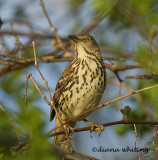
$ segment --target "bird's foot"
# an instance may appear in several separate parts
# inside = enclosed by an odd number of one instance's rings
[[[88,124],[90,127],[90,137],[93,138],[92,135],[92,131],[99,131],[99,136],[100,136],[102,131],[104,131],[104,126],[99,124],[96,124],[85,119],[84,120],[87,124],[88,122]]]
[[[76,128],[70,127],[69,126],[68,133],[74,134],[72,133],[74,133],[74,129]],[[72,134],[71,137],[72,139]]]

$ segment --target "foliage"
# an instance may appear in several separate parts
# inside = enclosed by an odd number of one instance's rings
[[[1,119],[0,124],[1,133],[0,140],[0,155],[1,159],[17,159],[17,157],[20,159],[46,159],[56,159],[55,153],[53,151],[53,147],[48,141],[48,139],[45,133],[45,127],[46,121],[45,123],[44,118],[45,114],[38,107],[32,106],[32,107],[27,110],[27,112],[24,108],[20,108],[18,112],[11,113],[17,117],[14,121],[16,125],[16,131],[13,125],[13,120],[10,119],[11,117],[1,111],[0,114]],[[20,139],[17,138],[17,134],[18,135]]]

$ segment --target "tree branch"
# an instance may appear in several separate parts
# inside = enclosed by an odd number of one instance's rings
[[[155,85],[151,86],[150,86],[139,90],[133,91],[129,93],[114,99],[103,104],[97,106],[86,111],[85,111],[82,113],[76,116],[69,119],[63,123],[63,125],[68,123],[82,116],[95,110],[103,107],[108,105],[109,104],[124,98],[137,93],[150,89],[157,87],[158,87],[158,84]],[[60,125],[61,126],[57,126],[48,132],[49,133],[53,132],[55,130],[60,127],[62,126]]]
[[[125,76],[126,79],[144,79],[147,80],[145,79],[152,80],[150,79],[154,80],[157,80],[158,79],[158,75],[137,75],[133,76]]]
[[[158,122],[154,121],[131,121],[125,120],[122,120],[118,121],[112,122],[101,124],[102,125],[105,127],[116,125],[121,124],[126,124],[124,125],[129,124],[139,124],[154,125],[158,125]],[[76,132],[86,131],[90,131],[91,129],[90,125],[89,127],[75,128],[74,129],[69,131],[69,133]],[[63,132],[58,132],[49,134],[49,132],[47,133],[48,137],[51,137],[63,134],[65,134],[65,132],[61,131]],[[94,127],[94,132],[96,128],[97,127]]]

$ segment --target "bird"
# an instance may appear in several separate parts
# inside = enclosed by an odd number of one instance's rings
[[[59,126],[61,123],[60,118],[65,121],[73,117],[78,115],[83,112],[96,106],[97,106],[101,99],[103,94],[106,87],[106,70],[100,51],[99,47],[96,41],[93,36],[88,33],[84,34],[74,35],[69,35],[68,38],[72,40],[74,43],[75,56],[73,60],[66,68],[62,74],[56,86],[55,92],[53,98],[53,104],[56,109],[58,113],[58,117],[53,107],[51,107],[50,116],[50,122],[56,117],[56,126]],[[63,148],[67,148],[68,144],[66,136],[64,134],[55,136],[53,142],[54,144]],[[64,124],[65,128],[70,127],[74,128],[77,121],[80,121],[89,115],[86,114],[65,125]],[[65,131],[63,127],[58,127],[55,132]]]

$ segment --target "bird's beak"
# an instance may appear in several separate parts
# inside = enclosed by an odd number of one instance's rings
[[[71,39],[75,42],[76,42],[80,39],[75,35],[70,35],[67,37]]]

